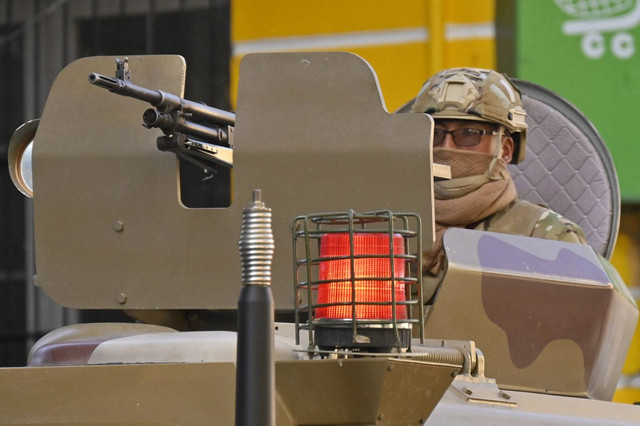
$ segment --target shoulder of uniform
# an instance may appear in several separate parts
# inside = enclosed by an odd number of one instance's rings
[[[537,237],[562,241],[566,241],[583,243],[587,243],[586,238],[581,228],[575,223],[556,212],[547,208],[543,208],[544,210],[534,226],[532,236]]]
[[[516,199],[503,209],[496,213],[491,217],[490,221],[495,224],[509,223],[513,221],[514,219],[521,224],[524,222],[530,222],[532,227],[537,222],[538,218],[544,214],[548,209],[545,207],[530,202],[525,200]]]
[[[542,208],[543,210],[541,214],[538,219],[537,224],[539,225],[558,226],[556,225],[567,226],[577,226],[575,223],[556,212],[550,209],[546,208]]]
[[[542,206],[520,199],[516,199],[502,210],[496,213],[489,219],[487,228],[495,228],[499,232],[504,232],[499,229],[503,228],[508,229],[513,228],[509,233],[524,234],[528,235],[532,228],[537,222],[538,218],[545,213],[548,209]]]

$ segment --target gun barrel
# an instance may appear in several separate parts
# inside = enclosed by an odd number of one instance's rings
[[[162,92],[158,90],[153,90],[145,88],[117,78],[112,78],[96,73],[91,73],[89,76],[89,81],[90,83],[108,90],[119,95],[131,97],[148,102],[155,106],[159,105],[165,100]]]
[[[112,92],[120,95],[134,98],[145,101],[159,109],[167,111],[172,111],[181,108],[184,113],[192,114],[195,118],[220,125],[235,125],[235,114],[227,111],[208,106],[204,104],[187,100],[172,94],[158,90],[149,89],[118,78],[113,78],[102,75],[98,73],[91,73],[89,76],[89,82],[94,85],[104,88]]]
[[[223,110],[208,106],[204,104],[183,99],[183,103],[182,106],[184,111],[193,114],[194,117],[197,117],[203,120],[215,123],[219,125],[235,125],[235,114],[228,111]]]

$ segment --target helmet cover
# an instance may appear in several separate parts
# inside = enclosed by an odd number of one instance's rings
[[[452,68],[440,72],[429,79],[423,86],[411,107],[411,112],[428,113],[435,119],[450,119],[484,121],[504,126],[509,132],[514,141],[514,154],[511,162],[516,164],[522,161],[525,153],[527,125],[525,121],[526,113],[522,106],[520,90],[513,84],[507,76],[492,70],[475,68]]]

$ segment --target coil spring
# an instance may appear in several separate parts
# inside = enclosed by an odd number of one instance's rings
[[[411,348],[414,354],[411,358],[416,360],[460,366],[461,368],[464,364],[464,355],[458,350],[451,348],[446,348],[432,347],[415,345]]]
[[[239,247],[242,267],[242,281],[243,285],[270,285],[271,281],[271,268],[275,245],[271,225],[271,209],[267,208],[264,203],[259,199],[261,195],[259,190],[254,190],[254,201],[247,206],[243,211],[243,215],[242,228],[239,243]]]

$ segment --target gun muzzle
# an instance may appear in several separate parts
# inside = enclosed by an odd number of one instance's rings
[[[113,91],[117,90],[118,86],[118,79],[110,78],[100,74],[96,73],[90,73],[89,76],[89,81],[90,83],[109,90],[109,91]]]

